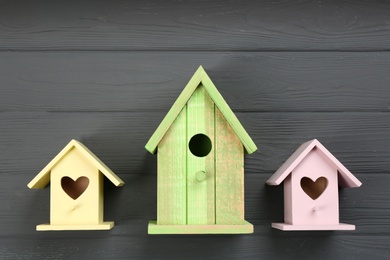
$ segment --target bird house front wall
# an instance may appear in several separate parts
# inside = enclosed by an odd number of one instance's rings
[[[285,211],[285,219],[286,223],[296,225],[331,225],[339,223],[338,182],[338,174],[337,169],[322,152],[314,148],[296,167],[291,174],[291,181],[287,181],[284,185],[291,185],[291,188],[285,189],[285,201],[287,201]]]
[[[215,145],[214,138],[215,136],[214,103],[202,85],[199,85],[190,98],[187,103],[187,194],[187,224],[215,224],[215,166],[214,159]]]
[[[242,224],[244,221],[244,147],[234,131],[231,127],[218,108],[215,108],[216,130],[216,136],[215,140],[216,152],[215,160],[216,166],[216,224]]]
[[[51,171],[51,210],[50,219],[51,225],[67,225],[98,224],[102,222],[103,218],[103,175],[76,149],[72,149],[63,157]]]
[[[158,166],[157,169],[158,173],[157,180],[157,225],[185,225],[187,221],[186,172],[187,172],[186,165],[187,142],[186,131],[186,107],[184,107],[162,139],[158,146],[157,155]]]
[[[162,225],[239,224],[244,223],[243,152],[243,147],[240,141],[202,85],[199,85],[190,98],[158,145],[158,205],[157,224]]]

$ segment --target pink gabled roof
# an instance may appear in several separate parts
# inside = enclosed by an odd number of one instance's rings
[[[317,139],[313,139],[313,140],[303,143],[286,161],[266,182],[269,185],[279,185],[311,151],[315,148],[319,149],[329,160],[332,163],[337,167],[339,174],[339,185],[343,187],[358,187],[362,184],[348,169],[327,150]]]

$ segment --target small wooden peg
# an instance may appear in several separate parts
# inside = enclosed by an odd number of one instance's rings
[[[201,182],[205,180],[207,176],[205,172],[203,171],[199,171],[196,173],[196,177],[197,181]]]

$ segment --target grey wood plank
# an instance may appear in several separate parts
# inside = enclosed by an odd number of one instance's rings
[[[390,236],[390,207],[387,202],[390,192],[388,188],[390,184],[390,176],[377,174],[356,174],[357,178],[361,180],[363,184],[360,188],[346,189],[340,190],[340,222],[356,225],[356,231],[328,232],[282,232],[271,228],[271,222],[283,222],[283,186],[274,187],[265,185],[265,181],[272,175],[245,173],[245,219],[255,225],[255,234],[267,237],[285,236],[281,233],[292,233],[286,236],[324,235],[321,233],[333,233],[342,235],[351,234],[357,236],[386,235]],[[119,189],[106,180],[105,185],[105,221],[115,221],[116,225],[109,233],[110,235],[125,236],[141,236],[147,233],[147,225],[149,220],[157,218],[157,196],[156,187],[157,175],[144,172],[137,174],[121,174],[120,176],[127,183]],[[29,190],[27,184],[32,177],[25,174],[4,175],[0,176],[1,184],[0,205],[3,210],[0,216],[0,238],[36,235],[35,225],[49,222],[50,188],[49,186],[42,190]],[[91,232],[80,232],[89,237]],[[108,232],[95,232],[99,235]],[[58,232],[68,234],[72,232]]]
[[[0,111],[144,111],[149,110],[168,111],[199,65],[203,65],[219,90],[234,111],[390,111],[390,89],[387,84],[390,80],[390,53],[382,52],[355,53],[351,52],[311,52],[303,53],[291,52],[241,53],[221,52],[52,52],[47,53],[25,52],[0,53]]]
[[[115,172],[121,174],[138,174],[144,172],[154,174],[156,170],[156,157],[145,150],[144,146],[165,115],[163,112],[128,112],[82,113],[2,112],[0,116],[0,145],[2,149],[0,156],[0,171],[8,174],[21,173],[29,175],[37,173],[73,138],[81,141],[100,157]],[[246,173],[269,174],[275,171],[303,142],[316,138],[346,166],[354,174],[389,174],[390,162],[390,140],[389,136],[390,118],[388,113],[331,113],[235,113],[259,148],[257,152],[246,156]]]
[[[165,113],[164,112],[73,112],[69,113],[19,112],[0,112],[0,202],[0,252],[3,259],[33,259],[37,258],[54,259],[62,258],[71,259],[119,259],[140,258],[144,259],[201,258],[212,259],[223,258],[301,258],[307,256],[328,259],[348,258],[365,259],[370,256],[379,259],[387,259],[389,253],[388,248],[390,234],[388,197],[390,180],[389,169],[389,144],[388,131],[390,122],[387,113],[236,113],[261,150],[247,157],[245,172],[245,207],[246,219],[255,225],[255,234],[243,236],[146,236],[147,221],[156,217],[156,158],[144,151],[143,146]],[[340,217],[343,222],[358,225],[355,232],[283,232],[269,228],[270,222],[283,219],[283,187],[269,187],[263,183],[301,142],[316,136],[333,153],[364,183],[359,189],[343,189],[340,194]],[[49,189],[30,191],[26,185],[30,180],[66,143],[71,138],[80,139],[119,175],[127,183],[123,188],[117,188],[105,181],[105,219],[116,221],[116,228],[107,232],[35,232],[34,226],[48,221],[49,215]]]
[[[266,176],[256,174],[246,175],[246,219],[255,225],[255,235],[227,236],[147,236],[147,220],[155,217],[155,183],[156,176],[149,176],[145,178],[141,175],[135,176],[121,188],[105,190],[106,196],[106,219],[117,221],[112,231],[50,232],[36,232],[34,228],[36,224],[47,221],[49,216],[49,190],[31,191],[26,186],[14,185],[25,180],[26,176],[18,174],[6,176],[0,175],[1,181],[0,206],[9,213],[1,215],[0,253],[3,259],[24,259],[39,258],[52,259],[108,258],[112,259],[129,258],[148,258],[192,257],[196,258],[203,257],[217,258],[222,256],[227,257],[275,257],[300,256],[307,254],[322,256],[326,259],[337,256],[341,258],[350,257],[376,256],[375,260],[387,256],[390,233],[388,216],[390,209],[385,201],[389,194],[388,185],[390,181],[389,176],[357,176],[364,182],[360,189],[347,189],[341,193],[340,213],[343,221],[357,225],[357,230],[350,232],[284,232],[270,228],[270,222],[280,219],[283,213],[282,190],[274,187],[263,186]],[[6,200],[11,194],[13,197],[12,202]]]
[[[16,240],[11,238],[0,245],[0,252],[5,259],[109,259],[221,259],[221,255],[225,259],[305,259],[309,258],[318,259],[388,259],[389,255],[388,246],[390,240],[388,236],[364,236],[360,237],[351,235],[335,236],[330,235],[318,236],[308,235],[304,237],[295,238],[289,236],[268,238],[254,235],[232,236],[149,236],[145,235],[136,237],[132,236],[125,237],[111,236],[93,236],[87,237],[78,235],[68,236],[50,236],[44,234],[29,236]],[[180,241],[180,243],[172,243],[172,240]]]
[[[0,50],[109,50],[245,50],[249,51],[270,50],[388,50],[390,43],[390,4],[383,1],[334,1],[330,2],[300,1],[252,1],[248,0],[222,1],[193,1],[189,2],[171,1],[158,2],[153,0],[141,1],[105,1],[21,1],[1,0],[0,5]]]

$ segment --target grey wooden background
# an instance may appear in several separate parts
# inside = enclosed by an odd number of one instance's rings
[[[390,259],[390,253],[390,34],[390,3],[385,1],[166,1],[57,1],[22,1],[0,0],[0,259],[311,259]],[[255,233],[251,235],[191,235],[147,236],[147,222],[156,217],[156,157],[146,152],[144,145],[199,65],[203,65],[218,88],[258,146],[260,151],[246,157],[245,173],[246,219],[255,225]],[[267,179],[300,144],[316,137],[353,173],[364,183],[361,188],[340,190],[340,217],[343,222],[355,224],[357,231],[301,232],[284,232],[270,228],[270,222],[283,220],[283,188],[264,185]],[[49,188],[42,190],[29,190],[26,185],[72,138],[82,141],[127,183],[122,189],[105,182],[105,219],[117,221],[112,231],[36,232],[35,225],[49,221]]]

